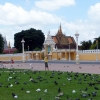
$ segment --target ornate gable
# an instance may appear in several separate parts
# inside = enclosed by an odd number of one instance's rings
[[[60,38],[58,35],[57,39],[58,37],[59,44],[65,45],[68,44],[68,41],[65,35],[62,35]]]

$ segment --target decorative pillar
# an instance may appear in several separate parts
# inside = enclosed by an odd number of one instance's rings
[[[69,44],[69,62],[70,60],[70,42]]]
[[[36,60],[40,60],[38,58],[38,53],[36,53]]]
[[[98,61],[98,40],[96,40],[97,50],[96,57],[96,61]]]
[[[76,38],[76,63],[78,64],[79,59],[78,50],[78,39],[79,35],[77,31],[76,32],[75,34]]]
[[[29,59],[29,44],[28,46],[28,61]]]
[[[21,42],[22,44],[22,49],[23,53],[22,57],[22,61],[25,62],[25,58],[24,49],[24,44],[25,42],[23,38]]]

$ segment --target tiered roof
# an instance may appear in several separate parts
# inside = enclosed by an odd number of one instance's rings
[[[60,25],[60,26],[56,35],[54,36],[52,36],[52,38],[56,44],[56,47],[59,49],[65,49],[69,48],[69,44],[70,44],[70,48],[75,49],[76,48],[76,44],[74,38],[70,36],[65,36],[62,31],[61,24]]]

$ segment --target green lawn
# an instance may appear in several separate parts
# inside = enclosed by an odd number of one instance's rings
[[[100,100],[100,75],[93,74],[77,73],[69,72],[51,71],[36,71],[17,69],[8,69],[2,68],[4,69],[0,69],[0,100],[12,100],[16,99],[21,100],[39,100],[39,98],[41,98],[40,100],[58,100],[60,99],[54,99],[58,97],[61,99],[59,100],[68,100],[68,98],[71,98],[71,100]],[[14,93],[18,95],[18,98],[14,98],[12,97],[12,93]],[[96,92],[96,96],[91,94],[93,93],[91,92]],[[38,92],[35,90],[39,89],[42,90]],[[59,96],[57,96],[61,93],[63,93],[63,95]],[[45,94],[44,90],[47,89],[47,91]],[[72,93],[73,90],[77,91],[74,93]],[[26,91],[30,91],[30,93],[26,93]],[[31,78],[34,80],[30,81],[30,79]],[[60,89],[58,93],[58,91],[59,87]],[[12,84],[13,86],[10,85]],[[91,98],[93,99],[90,99]]]

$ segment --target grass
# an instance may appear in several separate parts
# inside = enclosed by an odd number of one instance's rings
[[[12,93],[14,93],[18,95],[18,100],[39,100],[40,97],[41,99],[42,100],[56,100],[55,97],[59,94],[58,90],[60,87],[61,91],[59,92],[63,92],[63,95],[59,97],[62,100],[68,100],[68,98],[71,98],[73,100],[79,100],[75,98],[80,98],[80,100],[90,100],[88,99],[92,98],[92,100],[100,100],[100,95],[99,97],[100,92],[99,88],[100,90],[100,75],[98,74],[91,74],[79,73],[69,72],[51,71],[35,71],[19,69],[11,69],[1,68],[0,71],[0,100],[14,100],[13,96],[12,98]],[[92,92],[97,92],[95,97],[92,94]],[[36,92],[36,91],[39,87],[41,90],[40,92]],[[32,77],[34,81],[29,81],[31,76],[31,79]],[[44,93],[44,90],[47,89],[47,93]],[[85,97],[81,96],[84,94],[87,96]],[[74,93],[72,93],[73,90],[77,91]],[[26,91],[30,91],[30,93],[26,93]],[[17,81],[20,84],[16,84]],[[11,88],[10,85],[13,84],[13,85]],[[8,78],[11,77],[13,78]],[[94,88],[97,87],[96,89]]]

